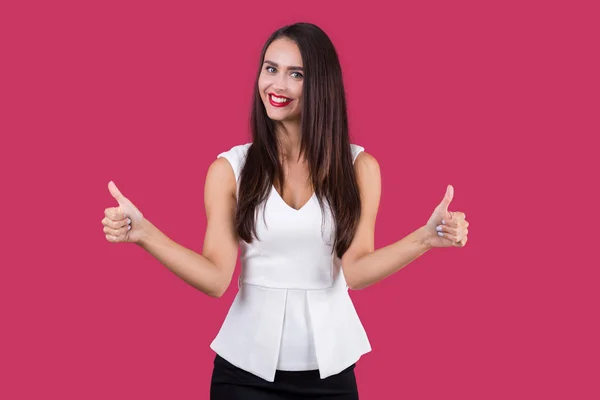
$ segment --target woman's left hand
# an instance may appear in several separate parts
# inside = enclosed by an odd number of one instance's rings
[[[466,245],[469,223],[465,220],[466,215],[462,212],[452,212],[448,210],[449,205],[453,198],[454,190],[452,186],[448,185],[446,193],[441,203],[435,209],[432,215],[428,221],[425,227],[427,234],[426,240],[430,247],[462,247]]]

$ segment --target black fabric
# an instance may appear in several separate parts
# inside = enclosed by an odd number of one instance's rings
[[[214,367],[211,380],[210,395],[210,400],[280,400],[284,399],[291,400],[312,399],[335,400],[358,400],[358,390],[354,371],[355,363],[337,374],[321,380],[318,370],[302,371],[283,371],[277,370],[274,382],[267,381],[251,373],[233,365],[217,354],[214,361]]]

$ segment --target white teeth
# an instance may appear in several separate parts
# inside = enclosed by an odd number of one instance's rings
[[[271,98],[274,102],[281,103],[289,102],[291,100],[287,99],[277,98],[271,95]]]

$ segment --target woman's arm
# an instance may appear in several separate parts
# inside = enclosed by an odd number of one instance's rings
[[[170,270],[186,282],[209,296],[217,298],[223,295],[231,281],[235,267],[238,254],[238,238],[235,229],[235,209],[236,205],[235,192],[236,184],[233,170],[226,158],[219,158],[211,164],[207,173],[204,196],[205,208],[207,216],[207,225],[202,255],[180,245],[169,238],[145,218],[142,223],[144,234],[137,244],[146,250]]]
[[[341,259],[344,276],[349,287],[356,290],[365,288],[391,275],[431,249],[427,239],[428,235],[425,226],[418,229],[393,244],[374,250],[374,237],[375,223],[380,200],[381,188],[381,181],[379,165],[373,156],[363,151],[358,156],[354,164],[361,195],[362,212],[354,238],[350,246]]]

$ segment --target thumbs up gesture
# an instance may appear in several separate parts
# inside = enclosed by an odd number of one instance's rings
[[[454,192],[452,185],[448,185],[445,195],[441,203],[435,209],[426,225],[426,230],[428,234],[427,240],[431,247],[462,247],[466,244],[469,224],[465,218],[465,214],[461,212],[450,212],[448,208],[453,198]]]
[[[144,218],[142,214],[133,203],[122,194],[116,186],[113,181],[109,181],[108,188],[111,194],[118,203],[118,207],[105,208],[105,216],[102,222],[106,239],[110,242],[126,242],[137,243],[143,235],[143,226],[142,222]]]

